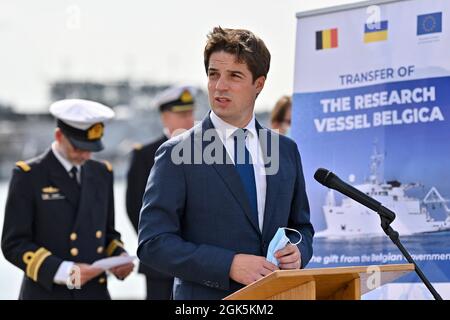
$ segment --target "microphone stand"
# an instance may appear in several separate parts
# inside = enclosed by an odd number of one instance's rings
[[[415,266],[415,270],[419,277],[420,278],[436,300],[442,300],[442,298],[429,281],[423,273],[419,267],[402,244],[399,237],[399,233],[393,229],[390,225],[396,217],[393,217],[384,213],[381,205],[377,212],[381,219],[381,226],[385,233],[392,241],[398,248],[409,263],[413,264]]]

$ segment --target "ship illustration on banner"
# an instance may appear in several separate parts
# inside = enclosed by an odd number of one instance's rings
[[[444,198],[433,185],[423,199],[407,196],[406,191],[412,188],[421,186],[416,183],[403,184],[398,181],[381,182],[378,176],[378,170],[384,158],[382,154],[378,153],[375,145],[371,160],[371,174],[365,183],[353,186],[378,201],[397,214],[392,226],[402,236],[408,236],[419,234],[440,232],[450,230],[450,210],[447,204],[450,200]],[[385,236],[380,224],[380,219],[378,214],[347,197],[343,198],[339,206],[336,202],[335,192],[329,188],[324,204],[322,208],[327,227],[315,235],[315,237],[333,239],[372,237]],[[442,220],[435,220],[430,213],[430,209],[441,207],[446,214],[446,218]],[[354,176],[350,175],[350,183],[354,182]]]

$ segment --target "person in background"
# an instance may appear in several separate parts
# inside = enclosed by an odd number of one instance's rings
[[[163,126],[163,135],[153,142],[145,146],[137,145],[134,149],[127,177],[126,202],[127,213],[136,233],[138,229],[139,214],[141,209],[143,196],[151,168],[153,167],[155,154],[158,148],[180,129],[190,129],[194,123],[194,114],[193,116],[195,102],[193,97],[192,88],[185,86],[174,86],[163,91],[156,99],[156,104],[159,109]],[[173,281],[173,277],[150,268],[141,263],[138,271],[146,276],[147,300],[161,300],[170,299],[172,291]]]
[[[20,299],[110,299],[105,271],[92,265],[94,261],[110,256],[127,255],[114,224],[113,174],[111,165],[107,162],[101,162],[90,159],[92,153],[103,149],[102,139],[104,128],[104,122],[112,118],[115,113],[108,107],[92,101],[77,99],[69,99],[56,102],[50,106],[50,112],[57,120],[55,139],[50,148],[43,154],[31,160],[17,162],[11,180],[6,204],[1,247],[6,259],[25,272],[19,296]],[[108,270],[120,279],[124,279],[132,272],[134,265],[130,262]]]
[[[272,110],[271,117],[271,129],[278,130],[280,134],[289,136],[290,132],[291,125],[291,121],[292,101],[290,96],[285,95],[280,98],[275,105],[274,109]]]

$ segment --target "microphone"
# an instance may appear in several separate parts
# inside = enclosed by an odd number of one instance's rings
[[[395,219],[395,213],[385,207],[379,202],[366,194],[357,189],[343,181],[336,175],[330,171],[324,168],[320,168],[315,172],[314,177],[318,182],[327,187],[335,190],[347,196],[352,199],[376,212],[387,219],[391,222]]]

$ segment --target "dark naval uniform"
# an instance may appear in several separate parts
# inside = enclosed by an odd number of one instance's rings
[[[158,140],[143,147],[139,146],[134,149],[127,179],[126,204],[128,216],[137,233],[142,202],[149,174],[154,164],[154,160],[156,152],[161,145],[169,139],[164,135],[158,139]],[[156,97],[156,105],[162,115],[164,112],[177,113],[182,115],[186,112],[190,112],[194,110],[194,99],[191,92],[193,88],[185,86],[174,86],[165,90]],[[162,300],[171,299],[174,277],[155,270],[140,262],[139,272],[145,274],[147,283],[147,299],[154,300]]]
[[[81,289],[70,289],[66,286],[54,283],[55,274],[63,261],[72,261],[76,263],[91,263],[104,257],[118,255],[125,251],[119,235],[114,226],[113,172],[110,164],[89,160],[81,167],[81,186],[76,183],[57,159],[51,149],[41,156],[26,162],[20,161],[14,169],[6,205],[4,225],[1,246],[6,259],[25,272],[20,292],[20,299],[109,299],[105,273],[87,282]]]
[[[127,213],[137,233],[138,230],[139,216],[142,204],[142,200],[150,171],[153,166],[155,154],[157,150],[164,142],[168,140],[166,136],[162,136],[161,138],[154,142],[144,146],[136,146],[133,152],[131,163],[128,173],[127,180],[126,201]],[[146,276],[147,284],[147,299],[168,299],[171,297],[173,282],[173,277],[159,272],[141,263],[138,271]]]
[[[144,146],[140,145],[136,145],[133,151],[130,165],[127,177],[126,201],[127,213],[132,224],[137,233],[139,217],[143,196],[150,171],[154,163],[154,158],[157,150],[164,142],[168,140],[166,136],[163,136],[156,141]]]

